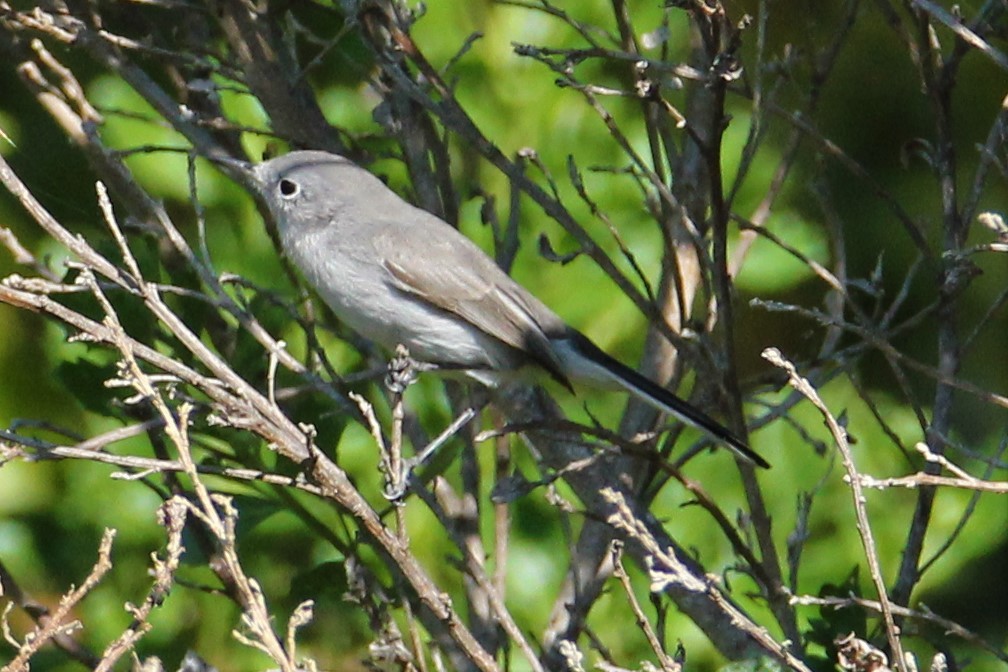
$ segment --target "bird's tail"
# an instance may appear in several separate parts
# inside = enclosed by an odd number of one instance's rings
[[[703,431],[727,446],[744,461],[757,467],[770,468],[769,463],[726,427],[666,389],[609,356],[583,335],[573,330],[565,338],[554,340],[554,346],[564,366],[565,372],[572,380],[579,380],[601,387],[620,387],[654,407],[671,415],[686,423]]]

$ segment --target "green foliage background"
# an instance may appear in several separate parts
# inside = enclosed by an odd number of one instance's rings
[[[484,1],[460,3],[432,0],[412,36],[438,68],[452,60],[467,35],[482,34],[448,72],[460,99],[486,134],[508,155],[532,147],[554,177],[567,204],[586,225],[593,220],[566,178],[568,156],[584,171],[588,190],[614,222],[650,278],[658,272],[662,243],[629,178],[588,169],[626,162],[599,118],[575,91],[559,88],[545,67],[514,54],[514,42],[580,47],[577,35],[541,12]],[[70,461],[45,463],[8,462],[0,467],[0,559],[37,600],[50,604],[89,569],[103,527],[117,528],[114,572],[82,606],[83,638],[98,650],[129,623],[121,602],[147,590],[146,557],[164,541],[152,515],[160,499],[144,482],[111,480],[109,467]],[[908,55],[876,13],[867,5],[823,92],[814,123],[933,233],[940,213],[934,173],[912,149],[917,138],[929,138],[934,124]],[[247,530],[240,551],[280,615],[309,595],[318,599],[317,617],[301,643],[329,669],[353,668],[371,636],[365,618],[340,598],[346,584],[338,553],[299,517],[281,510],[277,494],[265,488],[220,481],[219,488],[236,494]],[[88,436],[117,426],[102,412],[118,395],[102,386],[114,359],[107,353],[66,341],[65,331],[35,315],[0,304],[0,427],[16,426],[23,419],[44,420],[36,435],[67,442],[53,427]],[[753,447],[775,465],[762,476],[781,549],[795,522],[798,493],[816,493],[798,589],[806,594],[853,591],[872,596],[840,467],[812,452],[793,428],[778,421],[752,435]],[[831,249],[810,184],[828,189],[845,229],[850,276],[868,282],[876,273],[886,296],[896,294],[915,253],[886,207],[858,177],[807,150],[769,221],[768,230],[813,260],[828,264]],[[573,246],[531,203],[522,205],[522,245],[513,273],[524,285],[607,350],[630,364],[639,357],[645,320],[586,257],[556,265],[536,253],[536,238],[543,234],[561,254]],[[1003,497],[983,496],[951,552],[942,556],[924,578],[918,600],[1003,645],[1008,623],[1008,510]],[[5,67],[0,68],[0,127],[14,143],[0,145],[5,156],[59,219],[94,243],[105,236],[87,164]],[[748,307],[751,297],[814,306],[825,289],[805,265],[764,239],[757,243],[738,281],[738,348],[744,379],[756,384],[770,372],[758,353],[774,345],[797,361],[814,354],[819,329],[799,317]],[[297,298],[245,192],[201,163],[197,187],[206,212],[208,249],[217,272],[233,272],[291,302]],[[196,588],[174,594],[155,614],[155,629],[139,648],[173,666],[190,647],[224,670],[256,669],[265,659],[231,639],[238,612]],[[510,570],[511,603],[527,631],[540,632],[567,558],[565,531],[540,491],[517,502]],[[365,84],[369,54],[351,33],[311,75],[328,119],[377,153],[389,147],[373,115],[379,100]],[[110,147],[185,146],[183,138],[151,121],[155,115],[125,83],[93,67],[86,94],[107,114],[100,135]],[[965,176],[1008,87],[1008,76],[991,61],[973,54],[956,88],[956,143]],[[839,378],[821,390],[834,413],[845,413],[861,471],[883,477],[911,471],[852,387]],[[837,29],[839,2],[772,2],[769,54],[812,48]],[[654,510],[709,567],[723,569],[739,595],[748,579],[731,571],[731,549],[704,534],[709,522],[681,489],[669,485]],[[151,151],[128,160],[139,181],[165,203],[191,240],[197,235],[183,155]],[[361,486],[379,498],[372,439],[332,410],[308,405],[297,410],[314,423]],[[499,174],[457,150],[455,166],[463,231],[489,250],[492,234],[481,222],[477,186],[495,196],[499,217],[507,217],[507,185]],[[869,492],[868,507],[888,579],[894,575],[914,502],[913,492]],[[955,440],[989,455],[1005,437],[1005,411],[965,394],[957,398]],[[905,442],[921,440],[915,419],[881,358],[868,354],[857,371]],[[648,651],[620,595],[607,595],[592,611],[595,625],[618,659],[644,659]],[[1004,311],[961,372],[964,378],[994,392],[1008,389]],[[765,119],[769,134],[737,199],[736,211],[750,213],[767,189],[789,128],[779,119]],[[411,537],[444,586],[457,582],[440,531],[421,509],[410,509]],[[690,472],[730,511],[745,505],[735,474],[719,454],[691,463]],[[46,241],[5,192],[0,195],[0,222],[55,269],[67,253]],[[964,321],[980,317],[1008,283],[1004,254],[975,259],[983,272],[970,294]],[[942,489],[924,556],[929,557],[960,522],[971,493]],[[690,669],[714,669],[724,663],[692,624],[673,614],[666,629],[686,647]],[[580,390],[578,396],[559,395],[570,415],[586,421],[585,407],[612,427],[625,400]],[[751,101],[734,96],[723,159],[730,179],[751,120]],[[425,380],[409,399],[430,428],[446,422],[450,413],[437,384]],[[605,98],[605,103],[639,150],[646,144],[634,99]],[[277,307],[263,300],[257,314],[301,356],[306,344]],[[264,128],[268,121],[252,99],[230,92],[225,105],[241,123]],[[931,362],[935,334],[924,327],[896,345],[907,354]],[[800,404],[791,414],[795,425],[827,444],[829,437],[814,410]],[[566,3],[585,23],[611,24],[609,2]],[[371,167],[408,198],[409,181],[397,162],[384,160]],[[654,1],[630,3],[637,27],[657,26],[663,9]],[[931,301],[934,289],[926,275],[911,283],[907,315]],[[342,372],[362,366],[358,352],[331,338],[332,360]],[[236,343],[233,361],[262,376],[266,364],[250,344]],[[798,104],[805,91],[801,72],[782,84],[781,108]],[[982,207],[1004,210],[1005,178],[999,173]],[[803,628],[845,617],[807,607]],[[295,9],[305,21],[333,21],[332,14],[306,4]],[[77,670],[50,652],[32,669]],[[328,508],[306,499],[299,503],[323,522],[336,519]],[[267,139],[250,134],[244,139],[252,157],[266,149]],[[685,21],[672,24],[670,43],[687,45]],[[616,244],[595,221],[595,237],[617,259]],[[913,380],[919,400],[928,399],[932,380]],[[194,559],[189,582],[212,581]],[[24,271],[0,254],[0,275]],[[155,249],[135,249],[160,274]],[[756,3],[730,3],[732,13],[757,12]],[[257,445],[241,446],[267,462],[275,457]],[[772,403],[784,394],[763,387],[760,402]],[[746,68],[754,68],[752,39],[744,48]],[[971,670],[996,669],[982,655]],[[744,606],[758,616],[765,607],[751,599]],[[519,449],[518,459],[531,471],[531,459]],[[189,305],[186,315],[198,321],[199,309]],[[915,640],[919,654],[930,653],[923,640]],[[977,226],[976,243],[989,234]],[[489,483],[491,458],[483,461]]]

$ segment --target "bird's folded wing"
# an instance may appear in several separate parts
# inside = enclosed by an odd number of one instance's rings
[[[459,238],[448,233],[448,239],[425,242],[432,254],[421,263],[416,263],[416,257],[398,252],[404,242],[400,237],[394,249],[385,249],[383,264],[398,288],[464,320],[486,334],[528,356],[566,386],[570,386],[559,359],[550,342],[550,332],[566,329],[562,321],[499,269],[496,264],[472,243],[451,229]]]

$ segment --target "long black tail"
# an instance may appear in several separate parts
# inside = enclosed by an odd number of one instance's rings
[[[688,424],[704,431],[733,450],[740,458],[749,463],[762,468],[769,468],[770,464],[727,428],[687,402],[606,354],[586,337],[579,333],[575,332],[566,339],[580,355],[608,372],[616,383],[642,400]]]

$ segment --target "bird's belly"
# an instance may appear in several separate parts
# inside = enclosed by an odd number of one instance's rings
[[[384,283],[364,281],[349,273],[344,279],[357,285],[347,285],[346,291],[319,291],[323,298],[340,320],[362,336],[390,350],[401,344],[407,347],[412,358],[418,361],[464,370],[503,369],[517,368],[521,363],[515,351],[460,318],[426,303],[418,298],[407,295]]]

